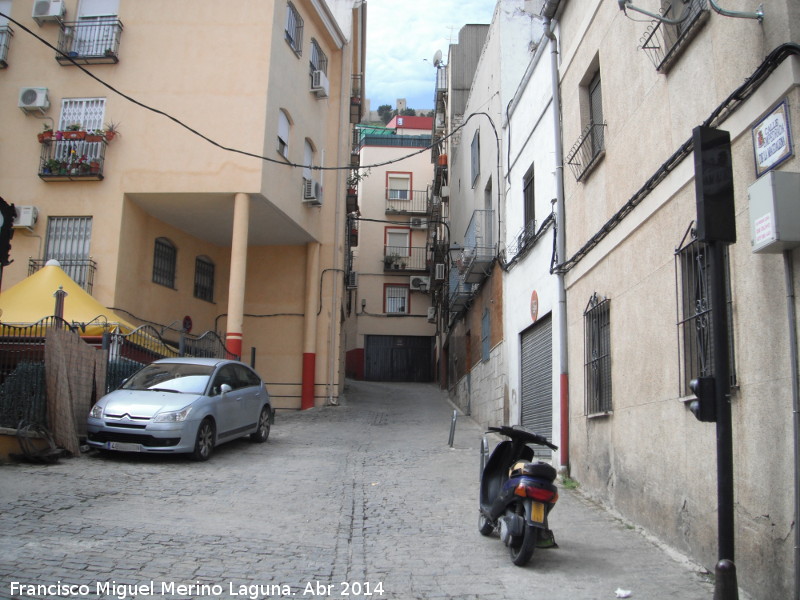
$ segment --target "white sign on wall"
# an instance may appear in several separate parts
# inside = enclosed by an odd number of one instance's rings
[[[758,177],[770,170],[793,155],[793,151],[789,118],[788,103],[785,99],[752,129],[756,175]]]

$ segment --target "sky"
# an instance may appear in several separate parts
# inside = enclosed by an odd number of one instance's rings
[[[366,96],[370,101],[371,110],[377,110],[380,105],[388,104],[395,108],[397,98],[406,98],[408,108],[431,110],[433,106],[435,75],[433,60],[436,51],[440,49],[446,63],[449,44],[457,42],[459,30],[466,24],[490,24],[496,0],[367,0]]]

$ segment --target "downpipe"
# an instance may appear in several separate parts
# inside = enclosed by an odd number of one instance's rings
[[[798,366],[797,319],[796,314],[793,269],[793,253],[791,249],[783,252],[786,294],[787,298],[787,311],[790,353],[791,386],[792,392],[793,424],[794,454],[794,490],[795,494],[794,505],[795,512],[794,523],[794,600],[800,600],[800,443],[797,438],[800,433],[800,416],[799,407],[800,390]]]

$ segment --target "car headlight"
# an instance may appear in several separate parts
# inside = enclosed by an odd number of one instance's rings
[[[177,411],[165,412],[157,414],[153,419],[153,422],[167,422],[171,423],[184,421],[188,416],[191,410],[191,405]]]
[[[103,414],[103,408],[100,404],[95,404],[92,408],[90,412],[90,417],[95,418],[102,418]]]

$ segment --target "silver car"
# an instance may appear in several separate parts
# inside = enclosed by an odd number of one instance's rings
[[[238,361],[207,358],[172,358],[159,360],[145,367],[126,380],[120,388],[102,397],[89,412],[87,441],[90,446],[102,450],[151,453],[191,453],[194,459],[204,461],[210,457],[216,445],[247,435],[255,442],[262,443],[267,440],[274,417],[268,393],[261,379],[253,369]]]

